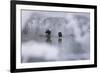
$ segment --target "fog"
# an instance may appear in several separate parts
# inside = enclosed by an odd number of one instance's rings
[[[62,12],[46,11],[22,10],[22,25],[21,29],[22,45],[22,49],[21,53],[22,53],[21,57],[22,59],[22,63],[29,62],[39,62],[56,61],[60,61],[77,60],[86,60],[90,58],[90,24],[90,14],[88,13],[84,13],[66,12]],[[48,29],[51,33],[49,37],[47,35],[46,37],[46,32]],[[61,32],[62,36],[60,38],[58,34],[58,33]]]

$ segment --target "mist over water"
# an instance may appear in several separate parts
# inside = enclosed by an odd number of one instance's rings
[[[22,44],[21,59],[22,63],[29,62],[40,62],[57,61],[65,61],[82,60],[86,60],[90,58],[90,24],[90,14],[88,13],[83,13],[61,12],[43,11],[34,11],[22,10],[22,32],[21,30],[22,36]],[[45,33],[48,29],[50,32]],[[59,34],[57,33],[62,32]]]

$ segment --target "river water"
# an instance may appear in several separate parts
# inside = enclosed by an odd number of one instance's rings
[[[31,41],[22,42],[22,62],[40,62],[55,61],[66,61],[81,60],[86,60],[90,58],[90,48],[83,44],[75,41],[75,39],[71,37],[61,37],[63,38],[53,37],[48,38],[44,37],[36,37],[32,39],[31,40]],[[90,46],[89,44],[88,46]]]

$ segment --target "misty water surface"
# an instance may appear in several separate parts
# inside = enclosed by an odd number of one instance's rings
[[[61,12],[37,11],[33,11],[23,10],[22,13],[22,36],[22,52],[21,50],[22,56],[21,54],[22,63],[25,62],[40,62],[57,61],[67,61],[82,60],[86,60],[90,58],[90,25],[90,21],[89,13],[75,13]],[[51,32],[49,39],[46,35],[45,31],[49,29]],[[60,32],[62,33],[62,37],[59,37],[58,34]]]

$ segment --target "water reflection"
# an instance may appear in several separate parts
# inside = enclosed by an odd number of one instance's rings
[[[62,43],[62,38],[59,38],[58,41],[58,43]]]
[[[26,47],[24,48],[28,47],[28,51],[30,51],[29,48],[33,49],[31,53],[30,52],[28,53],[32,55],[29,57],[28,58],[27,62],[40,62],[55,61],[61,61],[76,60],[81,60],[85,59],[83,60],[89,59],[90,53],[88,49],[91,49],[88,47],[84,46],[83,45],[83,44],[76,41],[75,42],[74,35],[70,34],[72,35],[64,37],[61,32],[58,32],[58,36],[56,37],[51,36],[51,32],[52,31],[48,30],[45,32],[45,36],[38,36],[32,39],[31,41],[35,43],[32,44],[32,43],[27,46],[25,45]],[[33,45],[36,44],[36,46]],[[44,46],[43,44],[44,42]],[[85,47],[85,49],[83,48]],[[46,55],[46,59],[45,57]],[[50,56],[50,60],[49,58]],[[58,58],[59,56],[59,60]]]
[[[52,41],[50,36],[46,38],[46,42],[49,43],[53,42]]]

